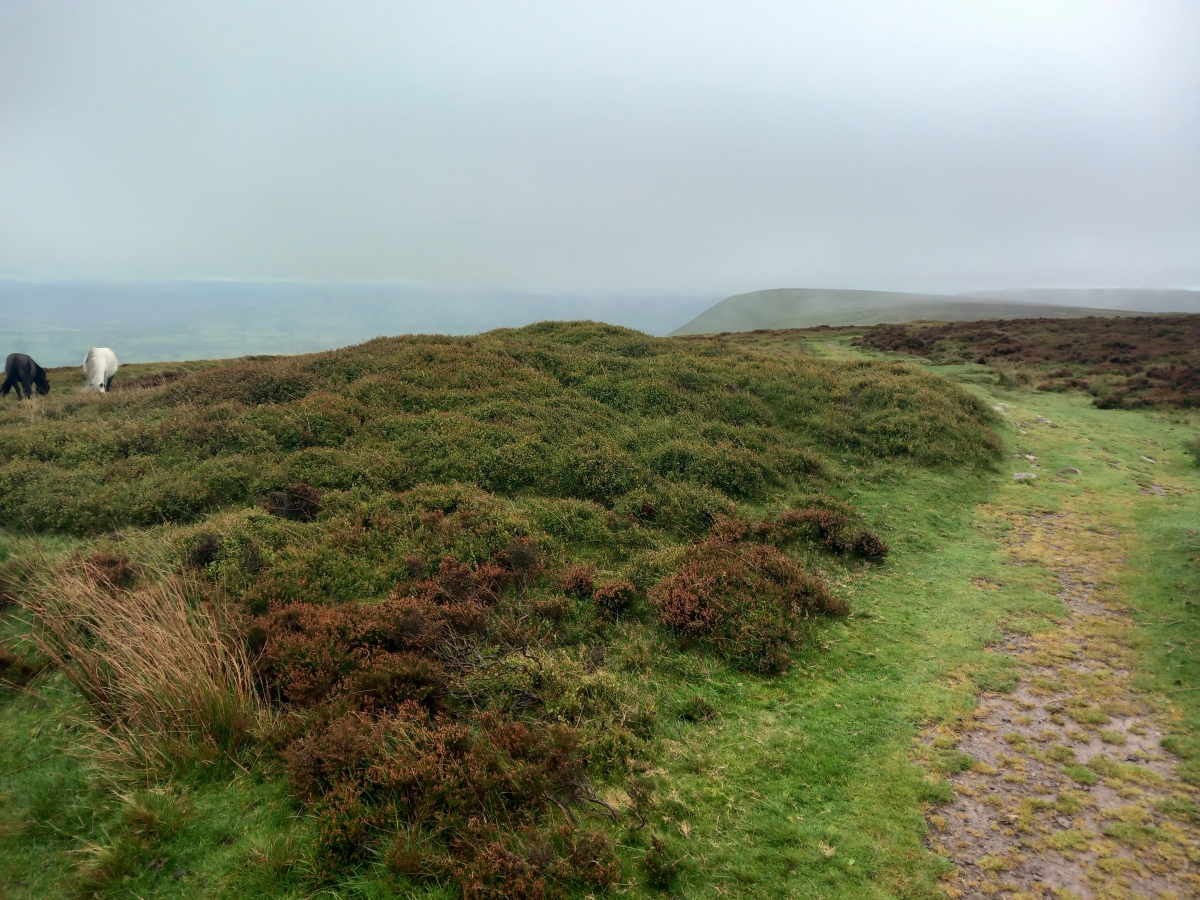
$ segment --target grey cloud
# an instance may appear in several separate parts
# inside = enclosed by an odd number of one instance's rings
[[[996,2],[971,3],[206,3],[189,5],[123,2],[40,4],[0,2],[0,275],[40,277],[247,277],[382,279],[555,290],[665,289],[731,292],[786,284],[946,291],[1024,285],[1200,285],[1200,8],[1189,2]]]

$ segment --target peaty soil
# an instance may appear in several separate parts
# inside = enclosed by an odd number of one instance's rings
[[[928,742],[939,749],[957,748],[963,771],[950,777],[955,799],[929,813],[931,847],[955,865],[943,885],[948,897],[1108,898],[1135,897],[1178,898],[1200,896],[1200,835],[1195,816],[1198,789],[1176,776],[1177,759],[1161,748],[1162,717],[1153,697],[1134,688],[1134,655],[1124,638],[1132,624],[1115,581],[1115,570],[1124,562],[1119,531],[1088,521],[1067,502],[1060,511],[1016,514],[994,509],[984,512],[1009,524],[1004,547],[1013,565],[1038,565],[1054,573],[1067,614],[1057,627],[1028,634],[1010,634],[992,650],[1019,661],[1022,676],[1014,691],[983,694],[973,716],[951,728],[943,725],[925,734]]]

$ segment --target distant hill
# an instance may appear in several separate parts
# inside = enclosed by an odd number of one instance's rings
[[[961,297],[1007,302],[1078,306],[1099,309],[1161,313],[1167,312],[1200,313],[1200,291],[1178,289],[1112,288],[1057,289],[1036,288],[1032,289],[1011,289],[968,292]]]
[[[735,295],[719,302],[674,332],[679,335],[807,327],[822,325],[869,325],[926,320],[943,321],[969,321],[992,318],[1063,317],[1122,314],[1107,306],[1083,307],[1069,303],[1033,302],[968,295],[959,296],[894,292],[826,289],[774,289]]]

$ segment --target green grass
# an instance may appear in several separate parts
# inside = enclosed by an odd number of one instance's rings
[[[1139,687],[1160,697],[1165,720],[1175,724],[1166,745],[1186,761],[1181,772],[1195,784],[1200,776],[1200,675],[1200,662],[1192,649],[1200,639],[1200,488],[1190,449],[1200,416],[1193,411],[1139,411],[1095,409],[1086,394],[1039,392],[978,387],[986,400],[1010,403],[1008,419],[1029,424],[1012,437],[1020,444],[1023,430],[1037,429],[1039,463],[1048,475],[1074,466],[1084,474],[1032,486],[1029,507],[1052,509],[1065,498],[1097,528],[1115,529],[1124,536],[1129,555],[1121,569],[1120,585],[1137,625],[1124,635],[1140,656]],[[961,367],[929,367],[960,378]],[[1050,419],[1054,426],[1038,425],[1037,415]]]
[[[902,484],[874,485],[862,502],[873,522],[887,509],[906,512],[882,530],[894,544],[889,565],[855,588],[856,617],[835,629],[845,634],[822,661],[822,692],[806,685],[793,692],[811,704],[804,721],[792,724],[782,745],[804,744],[812,753],[785,755],[788,775],[775,778],[760,765],[769,755],[744,738],[781,730],[774,708],[741,718],[728,729],[743,738],[707,770],[737,769],[741,777],[723,790],[725,796],[755,789],[764,797],[793,796],[794,806],[786,811],[740,802],[752,822],[774,821],[778,847],[791,834],[807,851],[806,862],[785,878],[767,862],[772,853],[759,853],[760,866],[747,866],[743,847],[764,830],[731,822],[727,834],[713,842],[722,848],[720,867],[739,871],[740,888],[747,896],[933,896],[937,865],[916,851],[925,823],[912,811],[943,796],[910,765],[915,724],[930,719],[950,721],[973,706],[975,691],[1009,689],[1016,683],[1011,662],[978,649],[999,636],[999,630],[1048,629],[1065,610],[1054,596],[1057,584],[1037,567],[1012,568],[996,551],[1004,523],[976,514],[973,505],[982,501],[1014,511],[1053,510],[1069,498],[1097,523],[1117,523],[1128,532],[1130,555],[1124,586],[1139,625],[1125,636],[1140,653],[1143,688],[1163,698],[1176,732],[1164,743],[1185,758],[1182,774],[1194,781],[1199,679],[1190,645],[1195,639],[1198,506],[1194,474],[1182,445],[1195,428],[1195,415],[1095,410],[1086,395],[996,389],[976,366],[933,368],[980,391],[989,403],[1010,403],[1010,421],[1050,418],[1056,425],[1038,432],[1042,469],[1051,474],[1070,465],[1083,469],[1088,481],[1043,482],[1030,488],[984,477],[977,487],[906,477]],[[814,847],[835,837],[850,840],[852,857],[868,866],[855,873],[837,870]],[[950,750],[930,753],[930,770],[953,771],[962,755]],[[1144,494],[1150,474],[1189,493]],[[829,770],[836,760],[845,782],[810,781],[810,772]],[[837,340],[813,343],[818,354],[838,356],[847,353]],[[698,896],[717,896],[720,892],[698,879],[691,889]],[[970,583],[979,576],[1002,586],[981,592]],[[864,719],[885,720],[875,732],[853,726]],[[804,817],[801,827],[781,824],[787,815]],[[1079,766],[1082,779],[1098,780],[1094,773]],[[1008,440],[1021,443],[1020,429],[1012,429]],[[1142,461],[1142,454],[1158,459],[1157,467]],[[883,878],[866,879],[865,872],[887,873]],[[708,815],[716,814],[720,804],[709,802]],[[827,665],[843,671],[831,679]],[[890,658],[890,671],[878,670]]]
[[[37,692],[51,701],[51,708],[31,697],[9,699],[0,711],[5,767],[0,774],[0,787],[5,799],[0,817],[0,880],[10,898],[68,897],[77,895],[183,897],[230,896],[308,897],[305,877],[313,830],[289,801],[286,780],[234,770],[203,771],[162,784],[114,787],[94,781],[88,766],[75,755],[83,739],[74,723],[83,715],[57,675],[38,683]]]
[[[29,531],[0,538],[0,563],[37,541],[56,554],[81,546],[113,548],[101,535],[115,525],[126,533],[122,545],[136,553],[184,552],[197,533],[222,535],[222,551],[206,572],[238,597],[319,594],[323,601],[382,596],[403,575],[405,555],[422,552],[487,562],[514,534],[530,534],[557,568],[570,560],[589,563],[644,590],[677,565],[678,549],[705,529],[713,504],[750,518],[822,496],[845,504],[891,544],[891,555],[880,567],[804,547],[792,551],[852,608],[850,618],[828,620],[794,651],[786,674],[767,677],[674,642],[654,624],[640,598],[634,615],[604,626],[579,617],[581,606],[567,607],[575,640],[608,648],[600,673],[613,684],[604,708],[653,710],[645,738],[623,745],[633,764],[616,758],[594,772],[595,789],[621,816],[617,825],[589,814],[590,827],[606,827],[623,869],[615,892],[635,897],[935,897],[946,865],[923,846],[926,807],[950,798],[944,775],[973,763],[953,747],[915,740],[924,727],[970,714],[978,691],[1011,689],[1016,664],[984,649],[1005,631],[1051,629],[1064,611],[1048,573],[1035,566],[1013,567],[997,543],[1006,525],[986,510],[1052,509],[1073,502],[1099,522],[1120,522],[1130,550],[1127,590],[1140,624],[1131,633],[1144,665],[1144,687],[1162,695],[1193,778],[1200,695],[1194,654],[1197,493],[1142,494],[1150,485],[1195,486],[1196,471],[1182,444],[1196,433],[1194,416],[1097,410],[1081,395],[1005,390],[974,367],[936,369],[983,395],[986,405],[1010,403],[1008,421],[1053,420],[1037,434],[1045,472],[1076,466],[1087,478],[1012,485],[1006,460],[998,472],[987,465],[986,438],[939,437],[907,412],[905,390],[943,392],[936,415],[957,389],[934,379],[873,395],[869,379],[900,377],[908,369],[855,361],[858,354],[837,335],[810,342],[776,339],[768,350],[717,341],[645,342],[618,332],[505,332],[480,348],[518,370],[520,396],[453,354],[465,342],[374,344],[286,363],[338,380],[382,350],[441,354],[462,385],[421,384],[418,370],[389,383],[400,409],[387,444],[360,418],[360,427],[334,445],[348,451],[346,465],[399,446],[404,471],[433,471],[450,484],[372,481],[384,476],[361,466],[369,493],[333,470],[324,482],[327,506],[316,523],[286,522],[251,511],[259,492],[285,484],[308,447],[286,448],[286,422],[296,408],[309,415],[307,434],[318,434],[311,400],[283,399],[274,420],[211,395],[221,382],[219,369],[201,391],[181,391],[187,381],[89,405],[68,397],[51,409],[37,436],[57,449],[43,454],[41,482],[21,490]],[[97,780],[84,755],[87,713],[58,674],[44,675],[30,686],[38,695],[8,691],[0,698],[0,880],[10,896],[311,896],[319,863],[317,829],[266,745],[236,760],[124,786]],[[116,493],[70,501],[93,512],[80,538],[47,533],[40,490],[59,501],[78,473],[113,464],[126,433],[147,441],[157,469],[186,479],[195,451],[172,441],[185,418],[262,431],[275,443],[242,442],[229,465],[254,467],[249,483],[180,513],[168,526],[139,525],[137,509]],[[580,428],[613,458],[631,461],[610,481],[583,479],[554,448],[562,418],[545,414],[537,394],[567,388]],[[451,885],[413,884],[367,856],[321,887],[331,896],[458,897]],[[681,445],[714,447],[721,439],[766,461],[765,469],[735,455],[727,468],[654,463]],[[464,461],[505,450],[507,482],[459,483]],[[360,403],[382,403],[383,369],[364,372],[337,392]],[[13,433],[27,422],[9,407],[0,439],[14,472],[33,440]],[[729,381],[759,421],[726,421],[731,414],[716,395]],[[903,428],[925,428],[942,457],[915,452]],[[783,461],[800,449],[819,474],[794,476]],[[853,425],[837,421],[845,402],[875,410]],[[241,563],[245,547],[258,547],[264,568],[251,578]],[[648,501],[665,512],[653,523],[628,517]],[[556,708],[600,713],[572,694]],[[546,447],[523,455],[519,437],[534,434]],[[551,601],[550,584],[534,585],[531,602]],[[428,447],[398,426],[407,421],[424,430]],[[80,424],[98,451],[66,432]],[[1005,442],[1020,444],[1023,436],[1004,425]]]

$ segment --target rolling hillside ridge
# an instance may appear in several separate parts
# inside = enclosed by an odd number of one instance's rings
[[[924,320],[947,321],[1052,317],[1059,318],[1095,315],[1108,316],[1136,312],[1200,312],[1200,292],[1128,289],[1035,289],[951,295],[832,289],[773,289],[740,294],[724,299],[672,333],[679,335],[772,329],[899,323]]]

